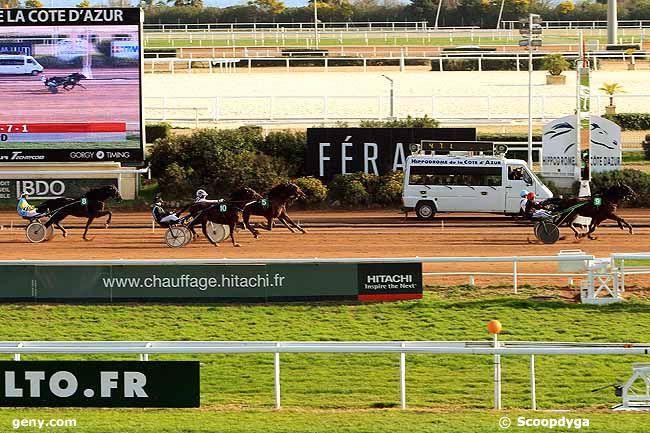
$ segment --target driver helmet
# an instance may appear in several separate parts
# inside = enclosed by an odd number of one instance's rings
[[[161,196],[160,194],[156,194],[154,197],[154,204],[158,205],[162,205],[163,201]]]
[[[531,191],[527,195],[527,199],[530,200],[534,200],[535,198],[535,193]]]
[[[207,197],[208,195],[209,194],[205,191],[206,190],[200,189],[196,191],[196,198],[199,199],[203,199]]]
[[[20,196],[20,198],[25,198],[25,200],[28,196],[27,192],[22,192]]]
[[[527,197],[528,193],[529,194],[527,190],[522,190],[520,193],[520,197],[523,198]]]

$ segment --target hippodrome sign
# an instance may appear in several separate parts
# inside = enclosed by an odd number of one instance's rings
[[[307,174],[328,180],[339,174],[347,174],[357,172],[364,172],[379,175],[385,175],[392,171],[400,171],[404,168],[406,157],[410,154],[409,145],[414,143],[418,144],[425,140],[433,140],[467,142],[476,140],[476,128],[309,128],[307,135],[307,145],[305,161]]]
[[[49,80],[47,85],[39,80],[28,80],[18,75],[2,75],[2,92],[11,96],[3,99],[0,115],[0,162],[75,162],[104,161],[143,162],[142,82],[141,10],[137,8],[114,8],[62,9],[50,8],[45,9],[0,9],[0,40],[29,40],[29,46],[0,44],[0,50],[18,56],[32,66],[31,70],[20,70],[18,74],[42,71],[41,77]],[[60,59],[55,68],[50,68],[51,55]],[[102,48],[110,43],[110,52]],[[27,53],[35,59],[22,58]]]
[[[542,172],[545,175],[567,177],[574,177],[578,164],[576,146],[577,141],[576,126],[576,115],[570,115],[553,121],[545,125],[543,129],[543,149]],[[590,116],[589,129],[590,143],[588,148],[590,152],[590,169],[592,173],[620,170],[622,153],[621,144],[621,128],[613,122],[598,116]]]

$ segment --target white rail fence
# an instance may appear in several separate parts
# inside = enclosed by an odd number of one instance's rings
[[[288,48],[292,46],[332,46],[337,44],[348,45],[415,45],[431,43],[440,44],[497,44],[516,45],[521,38],[517,29],[431,28],[416,28],[328,29],[319,28],[317,33],[312,24],[311,28],[281,30],[271,29],[256,29],[225,31],[208,31],[204,30],[187,32],[183,31],[148,32],[143,35],[144,46],[148,48],[164,47],[191,48],[262,46],[282,46]],[[566,45],[578,43],[578,31],[574,29],[549,29],[544,32],[544,44]],[[647,39],[647,28],[620,28],[619,39],[626,42],[641,43]],[[606,27],[582,30],[588,43],[600,46],[600,40],[607,36]]]
[[[378,120],[391,118],[390,97],[386,95],[320,95],[316,96],[296,95],[269,96],[144,97],[146,120],[190,123],[196,126],[207,123],[242,121],[313,121]],[[394,117],[402,118],[408,116],[421,117],[425,115],[440,120],[470,119],[497,120],[527,120],[527,95],[450,95],[408,96],[396,95],[394,99]],[[540,122],[569,114],[566,107],[575,107],[575,95],[533,95],[533,118]],[[616,94],[616,105],[620,112],[640,112],[650,105],[650,94]],[[591,101],[593,113],[602,113],[609,103],[607,95],[591,95]]]
[[[543,28],[548,29],[607,29],[607,20],[545,20],[541,23]],[[618,20],[617,22],[619,28],[650,28],[650,20]],[[519,21],[509,21],[502,21],[501,26],[505,29],[514,29],[519,27]]]
[[[0,342],[0,353],[13,354],[14,361],[20,361],[22,355],[57,354],[77,355],[90,354],[139,354],[142,362],[148,361],[150,355],[163,354],[231,354],[270,353],[274,354],[274,385],[275,407],[279,409],[281,405],[281,354],[300,353],[345,353],[400,354],[399,378],[401,408],[406,410],[407,402],[406,373],[406,354],[453,355],[494,355],[494,406],[497,410],[501,409],[501,356],[528,355],[530,359],[531,407],[533,411],[537,409],[536,392],[535,355],[570,355],[574,356],[591,355],[650,355],[650,343],[583,343],[561,342],[531,342],[501,341],[495,336],[493,342],[483,341],[449,341],[337,342],[302,342],[256,341],[233,342],[221,341],[113,341],[106,342],[64,341],[53,342],[41,341],[10,341]]]
[[[218,31],[227,32],[233,32],[237,30],[243,30],[260,31],[269,30],[273,31],[302,30],[314,30],[314,22],[276,22],[272,23],[254,22],[245,22],[241,23],[172,23],[168,24],[158,23],[143,24],[145,33],[164,32],[201,32],[205,31],[214,32]],[[318,23],[318,28],[323,30],[330,29],[338,29],[348,31],[362,29],[370,31],[386,31],[386,29],[396,30],[411,29],[426,29],[427,25],[427,21],[393,21],[379,22],[361,21],[339,22],[329,22],[323,21]],[[468,29],[472,27],[461,27],[464,29]]]

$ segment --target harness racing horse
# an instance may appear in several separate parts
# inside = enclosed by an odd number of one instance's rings
[[[81,197],[77,199],[65,197],[44,201],[37,206],[38,213],[52,213],[51,217],[45,224],[46,227],[53,225],[61,230],[64,237],[68,234],[66,231],[59,223],[68,216],[73,216],[81,218],[87,218],[87,222],[85,228],[83,236],[83,240],[90,240],[86,237],[90,225],[94,219],[108,215],[108,218],[105,224],[105,228],[108,228],[112,218],[112,212],[106,207],[104,202],[111,198],[121,202],[122,198],[117,188],[113,185],[109,185],[90,190]]]
[[[240,247],[240,244],[235,241],[234,234],[236,226],[243,221],[243,212],[251,203],[263,198],[251,188],[242,188],[232,193],[230,201],[216,202],[200,202],[192,204],[189,208],[189,212],[193,217],[193,221],[186,226],[195,234],[194,225],[201,224],[203,234],[213,245],[218,246],[207,234],[207,221],[219,224],[228,225],[230,230],[230,237],[234,247]],[[256,238],[254,230],[248,229]]]
[[[633,227],[626,221],[615,213],[617,208],[622,201],[636,197],[635,192],[626,184],[619,182],[617,184],[608,188],[602,192],[587,198],[573,198],[556,201],[554,204],[558,210],[566,209],[575,206],[575,209],[571,210],[566,219],[568,225],[573,231],[577,240],[585,236],[592,240],[597,239],[593,234],[597,227],[604,221],[610,219],[616,221],[621,230],[628,229],[631,235],[633,232]],[[581,216],[591,218],[588,232],[584,233],[579,233],[572,224],[577,216]]]
[[[305,197],[304,193],[298,185],[288,182],[274,186],[266,195],[266,200],[259,200],[247,207],[244,211],[243,218],[245,227],[254,234],[255,239],[259,236],[259,232],[251,226],[249,222],[251,215],[261,216],[266,217],[267,223],[266,230],[271,231],[273,226],[273,220],[276,218],[293,233],[296,231],[288,224],[290,224],[303,233],[307,232],[291,219],[287,213],[287,208],[291,203],[297,199]]]

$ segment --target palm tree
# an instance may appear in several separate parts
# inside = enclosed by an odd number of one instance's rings
[[[624,93],[623,87],[620,84],[616,83],[603,83],[603,85],[598,89],[609,95],[610,101],[610,106],[614,106],[613,101],[613,96],[616,94]]]

